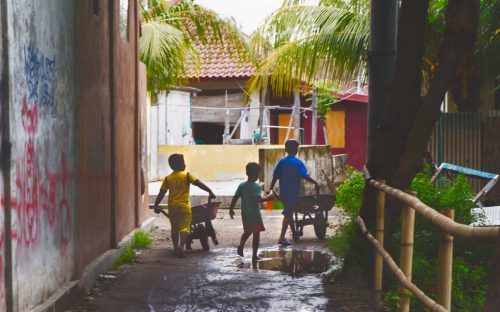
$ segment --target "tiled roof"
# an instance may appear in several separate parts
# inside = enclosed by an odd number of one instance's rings
[[[255,69],[251,62],[252,61],[240,61],[236,51],[230,53],[227,44],[211,43],[203,44],[199,42],[196,46],[200,56],[200,63],[199,70],[194,62],[188,64],[186,73],[188,78],[247,78],[251,77]]]

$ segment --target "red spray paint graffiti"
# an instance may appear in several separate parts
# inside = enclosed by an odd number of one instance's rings
[[[58,236],[61,250],[61,255],[66,258],[67,254],[67,249],[68,243],[71,233],[71,213],[66,194],[67,185],[69,177],[64,153],[61,158],[60,171],[55,173],[50,172],[47,166],[45,166],[45,172],[47,183],[47,185],[40,184],[39,187],[41,198],[41,203],[42,209],[46,212],[49,226],[54,235]],[[58,198],[58,189],[60,191],[60,195]]]
[[[40,216],[39,193],[39,170],[35,160],[35,150],[34,146],[35,140],[35,135],[38,123],[38,108],[35,104],[30,110],[25,99],[22,108],[22,125],[25,133],[24,152],[20,160],[16,165],[17,215],[19,225],[18,238],[18,242],[28,247],[37,243],[40,237]]]
[[[18,228],[17,232],[13,232],[13,240],[16,236],[19,244],[27,248],[38,245],[42,229],[41,218],[41,211],[46,212],[48,226],[55,239],[59,244],[62,258],[67,260],[67,249],[71,233],[71,213],[67,198],[67,189],[69,177],[65,155],[62,153],[59,171],[51,172],[46,162],[42,167],[44,171],[40,172],[40,166],[35,149],[35,139],[38,123],[38,109],[36,103],[30,108],[25,100],[22,107],[22,123],[25,136],[24,141],[24,151],[23,155],[16,165],[16,202],[12,204],[12,209],[17,209]],[[49,159],[48,154],[45,159]]]

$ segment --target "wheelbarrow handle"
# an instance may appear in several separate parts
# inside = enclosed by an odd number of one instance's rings
[[[165,209],[159,208],[160,213],[161,213],[167,217],[168,219],[169,217],[168,213],[167,213],[163,210]],[[154,209],[154,205],[150,204],[149,207],[149,209]]]

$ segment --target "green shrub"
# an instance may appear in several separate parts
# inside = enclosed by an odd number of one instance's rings
[[[329,247],[336,256],[341,258],[345,257],[354,239],[359,239],[356,234],[356,227],[355,218],[359,213],[361,207],[365,182],[362,173],[355,171],[351,168],[348,168],[348,171],[346,181],[342,184],[338,186],[336,196],[336,206],[343,208],[342,215],[343,220],[335,227],[336,231],[329,243]]]
[[[136,250],[140,249],[144,249],[150,246],[152,242],[151,234],[145,232],[141,230],[135,230],[131,243],[126,246],[123,251],[115,260],[112,265],[112,269],[116,269],[122,266],[123,264],[132,263],[134,262],[136,255]]]
[[[152,239],[150,234],[145,232],[141,230],[138,230],[134,232],[133,243],[132,248],[135,249],[144,249],[150,246],[152,242]]]
[[[453,267],[452,310],[469,312],[481,310],[487,290],[486,269],[488,259],[491,259],[493,250],[489,244],[476,242],[456,237],[454,241],[454,259]],[[472,201],[472,189],[465,176],[461,173],[452,179],[443,177],[437,186],[430,182],[432,174],[430,165],[425,164],[423,170],[417,174],[413,180],[411,188],[417,192],[417,197],[424,203],[438,211],[445,209],[455,209],[455,221],[466,225],[484,219],[484,215],[472,215],[470,209],[477,206]],[[415,220],[413,269],[412,281],[429,296],[436,299],[437,287],[438,250],[440,233],[432,223],[421,216],[417,215]],[[344,222],[336,226],[336,233],[329,242],[329,246],[338,257],[344,257],[352,244],[361,245],[355,240],[361,240],[360,235],[356,235],[356,225],[354,219],[359,213],[363,197],[364,183],[362,174],[351,169],[345,182],[337,188],[337,198],[336,205],[343,208]],[[400,300],[397,292],[398,282],[394,275],[388,270],[384,270],[384,286],[386,290],[383,304],[393,310],[397,310]],[[397,228],[392,235],[391,245],[386,247],[397,263],[399,262],[401,228]],[[411,295],[411,311],[426,311],[425,307]],[[362,260],[356,259],[354,263],[362,263]],[[360,250],[360,254],[367,251]]]
[[[134,259],[135,261],[136,253],[135,251],[130,244],[125,247],[123,251],[115,260],[112,265],[113,270],[118,268],[125,264],[129,263],[133,263]]]

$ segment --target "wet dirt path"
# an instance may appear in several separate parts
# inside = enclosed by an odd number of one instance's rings
[[[316,239],[312,226],[304,227],[304,235],[299,242],[289,247],[280,247],[275,243],[278,237],[282,218],[278,211],[264,211],[264,221],[267,231],[262,233],[260,250],[262,261],[251,263],[251,238],[247,243],[243,259],[235,253],[235,249],[242,231],[241,219],[237,216],[233,221],[228,217],[227,210],[223,210],[213,224],[218,234],[220,246],[211,246],[211,250],[207,252],[202,251],[198,240],[193,241],[193,251],[187,251],[184,260],[171,256],[171,246],[168,221],[164,218],[158,218],[157,227],[153,232],[154,241],[152,246],[139,255],[135,264],[126,266],[101,278],[91,294],[73,311],[286,311],[371,311],[368,292],[364,293],[357,285],[347,285],[343,282],[331,283],[323,272],[337,265],[336,259],[330,254],[324,243]],[[335,215],[329,220],[335,223]]]

